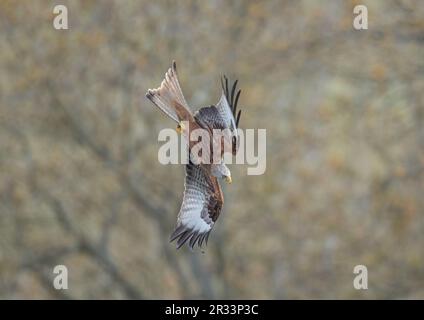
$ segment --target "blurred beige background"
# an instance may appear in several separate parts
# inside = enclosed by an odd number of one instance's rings
[[[257,298],[261,299],[340,298],[424,298],[424,150],[424,7],[420,1],[178,1],[59,1],[68,7],[70,30],[58,31],[52,27],[54,1],[0,1],[0,298],[100,298]],[[181,203],[184,166],[162,166],[157,160],[158,130],[175,125],[143,97],[147,89],[157,86],[173,59],[177,60],[182,87],[189,103],[197,107],[217,102],[220,93],[219,76],[224,73],[241,81],[242,128],[267,128],[267,172],[262,176],[246,176],[246,166],[231,166],[234,184],[225,187],[225,209],[212,233],[205,254],[184,249],[177,251],[168,241]],[[352,28],[353,7],[359,3],[369,6],[369,30],[357,31]],[[360,292],[353,288],[353,267],[361,263],[369,267],[369,290]],[[65,264],[69,271],[69,289],[61,292],[52,288],[54,265]]]

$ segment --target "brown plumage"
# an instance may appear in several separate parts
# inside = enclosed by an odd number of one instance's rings
[[[186,243],[193,249],[196,244],[200,247],[207,242],[211,229],[221,213],[224,201],[223,194],[217,177],[224,178],[231,183],[231,176],[228,168],[222,163],[214,164],[207,161],[212,161],[214,146],[221,150],[222,156],[225,144],[222,140],[212,137],[213,129],[230,129],[230,145],[234,155],[237,151],[238,145],[237,128],[240,118],[241,111],[237,111],[237,105],[240,95],[240,90],[236,91],[236,80],[230,92],[228,88],[228,80],[225,76],[221,81],[223,91],[219,102],[215,105],[202,108],[193,114],[190,109],[185,99],[180,86],[177,74],[176,63],[173,62],[159,88],[148,90],[146,97],[167,115],[179,124],[181,132],[189,143],[189,150],[199,143],[188,138],[194,129],[206,129],[210,137],[208,146],[206,141],[201,141],[203,154],[197,155],[190,151],[190,162],[186,167],[185,188],[181,208],[178,215],[176,227],[170,238],[170,242],[177,240],[177,249]],[[188,128],[182,128],[185,120],[188,124]]]

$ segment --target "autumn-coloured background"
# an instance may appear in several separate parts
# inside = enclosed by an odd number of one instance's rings
[[[224,298],[295,299],[306,298],[424,298],[424,7],[420,1],[240,1],[59,1],[68,7],[70,30],[57,31],[52,27],[54,1],[0,1],[0,298],[100,298]],[[157,162],[158,130],[175,125],[143,97],[147,89],[157,86],[173,59],[177,60],[182,88],[191,106],[202,106],[217,102],[220,93],[219,76],[224,73],[241,81],[242,128],[267,128],[267,172],[261,176],[246,176],[246,166],[231,166],[234,184],[225,187],[225,209],[211,236],[205,254],[184,249],[177,251],[168,241],[181,202],[184,171],[182,165],[164,166]],[[357,31],[352,28],[353,7],[361,2],[369,8],[369,30]],[[353,267],[361,263],[369,267],[369,290],[360,292],[353,288]],[[64,263],[69,269],[69,290],[53,290],[53,266]]]

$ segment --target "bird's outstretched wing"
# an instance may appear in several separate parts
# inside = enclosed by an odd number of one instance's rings
[[[241,91],[242,90],[238,90],[236,94],[238,79],[234,82],[230,93],[228,83],[228,78],[224,75],[221,80],[222,92],[221,97],[219,101],[216,106],[221,116],[224,120],[226,124],[226,127],[233,131],[237,129],[239,122],[241,114],[241,110],[237,111],[237,106]]]
[[[175,61],[173,61],[171,68],[169,68],[165,75],[165,78],[162,82],[160,87],[155,89],[149,89],[147,93],[146,92],[146,97],[151,101],[167,115],[175,121],[178,122],[184,120],[188,120],[192,118],[192,114],[185,99],[180,86],[178,79],[176,65]]]
[[[211,139],[211,150],[209,155],[215,156],[214,151],[220,150],[221,158],[225,152],[233,152],[236,148],[237,144],[235,132],[230,129],[218,110],[216,106],[210,106],[208,107],[204,107],[198,110],[194,115],[196,122],[200,124],[202,127],[211,129],[213,134],[213,129],[217,129],[222,130],[220,135],[212,134]]]
[[[192,250],[197,243],[200,248],[205,241],[206,245],[211,230],[221,211],[223,204],[223,197],[221,189],[216,178],[208,174],[200,165],[186,164],[186,170],[185,187],[182,205],[178,217],[176,227],[170,238],[171,242],[177,239],[177,249],[187,242]]]
[[[213,106],[207,106],[209,107],[204,107],[198,110],[194,115],[194,117],[198,123],[202,125],[204,127],[209,127],[212,129],[220,129],[222,130],[228,128],[226,122],[219,111],[217,107]]]

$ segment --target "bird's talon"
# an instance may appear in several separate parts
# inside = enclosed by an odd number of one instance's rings
[[[182,132],[185,128],[186,127],[182,124],[184,123],[179,123],[176,128],[176,130],[180,135]]]

